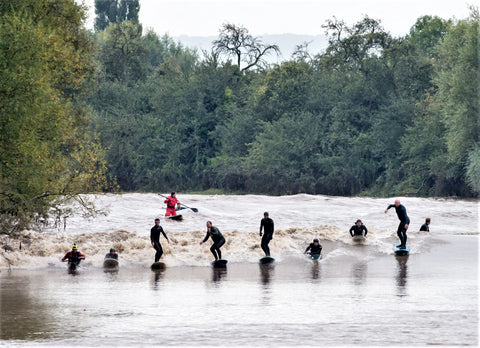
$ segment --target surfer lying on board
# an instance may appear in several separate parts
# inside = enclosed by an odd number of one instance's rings
[[[307,254],[308,250],[309,251],[311,252],[309,253],[312,257],[315,256],[320,255],[322,250],[322,246],[319,243],[319,241],[316,237],[311,244],[307,247],[304,253]]]
[[[115,249],[113,248],[111,248],[109,252],[105,255],[105,259],[113,259],[118,260],[118,254],[117,254]]]
[[[215,258],[215,260],[221,259],[221,252],[220,247],[225,243],[225,239],[217,227],[213,226],[211,221],[207,221],[206,225],[207,227],[207,233],[204,239],[200,244],[201,245],[208,240],[209,237],[211,237],[213,241],[213,243],[210,249]]]
[[[390,208],[395,207],[396,212],[398,217],[400,221],[397,231],[397,234],[399,238],[401,243],[399,246],[402,250],[406,248],[407,236],[407,230],[410,223],[410,220],[407,214],[406,209],[401,203],[400,205],[400,200],[396,199],[394,204],[390,204],[385,211],[385,215],[387,213]]]
[[[355,236],[366,236],[368,232],[368,231],[365,225],[364,226],[362,222],[359,218],[353,226],[352,226],[349,231],[352,237]]]
[[[79,265],[80,261],[85,259],[85,255],[78,251],[78,248],[76,244],[73,244],[72,249],[72,250],[65,254],[66,255],[62,258],[62,262],[66,261],[67,259],[69,263],[74,263],[75,265]]]
[[[268,245],[270,241],[273,237],[274,229],[274,224],[273,219],[269,218],[269,214],[268,212],[264,212],[264,217],[265,218],[261,219],[260,228],[259,234],[262,238],[261,243],[261,247],[263,251],[264,251],[266,256],[270,256],[270,250]],[[264,228],[264,233],[263,238],[262,235],[262,228]]]
[[[155,258],[155,262],[159,261],[163,253],[163,251],[162,247],[160,243],[160,233],[162,233],[165,238],[166,238],[168,243],[170,244],[170,242],[160,223],[160,219],[156,217],[155,222],[155,224],[151,229],[150,237],[152,246],[153,246],[156,251]]]
[[[167,205],[165,217],[166,215],[167,217],[171,215],[174,216],[176,216],[176,210],[180,210],[181,208],[180,202],[179,201],[176,197],[176,193],[174,192],[172,192],[170,196],[165,199],[164,203],[168,204]]]

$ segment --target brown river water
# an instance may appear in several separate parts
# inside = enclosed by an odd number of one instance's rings
[[[0,242],[9,248],[0,255],[0,345],[5,346],[159,346],[260,346],[479,346],[478,201],[441,199],[399,198],[407,209],[411,222],[408,234],[409,256],[398,257],[393,254],[398,220],[392,208],[387,215],[383,211],[394,199],[353,198],[301,195],[277,197],[261,196],[217,196],[179,195],[180,200],[199,211],[183,210],[184,222],[162,220],[162,224],[172,243],[161,240],[165,250],[162,260],[167,266],[162,272],[149,270],[155,253],[149,244],[149,231],[156,216],[163,215],[162,200],[155,194],[91,195],[98,207],[109,213],[92,219],[74,215],[68,219],[66,227],[51,227],[42,232],[25,231],[13,237],[2,236]],[[222,249],[223,255],[229,261],[225,269],[211,268],[210,240],[200,246],[208,219],[225,234],[227,242]],[[266,209],[275,222],[275,234],[270,246],[275,262],[268,266],[259,265],[258,260],[263,255],[258,234],[259,221]],[[87,259],[76,272],[71,274],[59,260],[75,241]],[[348,230],[357,218],[361,218],[369,230],[366,240],[358,243],[351,240]],[[102,258],[112,245],[119,251],[120,267],[113,271],[103,270]],[[324,257],[318,262],[309,259],[302,253],[314,237],[319,237]],[[417,232],[427,216],[432,218],[431,232]]]

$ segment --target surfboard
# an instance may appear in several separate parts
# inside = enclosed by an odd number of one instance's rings
[[[181,214],[177,214],[179,215],[171,216],[166,217],[171,220],[180,221],[184,220],[183,219],[183,216]]]
[[[322,257],[322,255],[320,254],[311,254],[310,257],[312,260],[320,260]]]
[[[354,235],[352,238],[352,240],[356,242],[360,242],[365,240],[365,236],[361,235]]]
[[[104,258],[103,267],[106,268],[111,269],[118,268],[119,264],[118,260],[111,258],[106,258],[105,260]]]
[[[225,268],[228,261],[224,259],[219,259],[221,260],[216,260],[212,262],[211,261],[211,265],[215,268]]]
[[[275,261],[274,257],[266,256],[259,259],[260,264],[269,264]]]
[[[160,270],[164,270],[166,268],[166,264],[162,262],[158,261],[160,262],[155,262],[151,265],[151,269],[155,271]]]
[[[410,250],[408,246],[407,245],[405,249],[400,248],[398,245],[394,244],[394,247],[393,245],[395,255],[400,256],[404,256],[409,254]]]

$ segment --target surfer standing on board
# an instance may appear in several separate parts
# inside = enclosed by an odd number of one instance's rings
[[[406,248],[407,236],[407,230],[410,223],[410,220],[407,214],[406,208],[401,204],[400,205],[400,200],[396,199],[394,204],[390,204],[385,211],[385,215],[387,213],[390,208],[394,207],[396,211],[398,217],[400,221],[397,231],[397,234],[399,238],[401,243],[399,246],[402,250]]]
[[[366,227],[362,222],[359,218],[353,226],[352,226],[349,231],[352,237],[355,236],[366,236],[368,232],[368,231]]]
[[[165,199],[164,203],[168,204],[167,205],[165,217],[166,215],[167,217],[171,215],[174,216],[176,216],[176,208],[180,209],[180,203],[178,199],[176,197],[176,193],[174,192],[172,192],[170,196]]]
[[[261,219],[259,234],[262,238],[261,243],[261,247],[263,251],[264,251],[266,256],[270,256],[270,250],[268,245],[270,241],[273,237],[274,229],[274,224],[273,219],[269,218],[269,214],[268,212],[264,212],[264,217],[265,218]],[[262,236],[262,228],[264,228],[264,232],[263,237]]]
[[[150,237],[152,246],[153,246],[156,251],[155,258],[155,262],[159,261],[163,253],[163,251],[162,247],[160,243],[160,233],[162,233],[165,238],[166,238],[168,243],[170,244],[170,242],[160,223],[160,219],[156,217],[155,222],[155,224],[151,229]]]
[[[225,243],[225,239],[217,227],[213,226],[211,221],[207,221],[206,225],[207,229],[207,233],[204,239],[200,244],[201,245],[208,240],[209,236],[210,238],[211,236],[213,243],[210,249],[215,258],[215,260],[221,259],[221,252],[220,247]]]

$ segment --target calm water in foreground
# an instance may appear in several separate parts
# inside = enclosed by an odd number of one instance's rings
[[[437,232],[427,233],[411,232],[409,242],[412,252],[408,257],[395,257],[392,251],[397,223],[392,212],[386,223],[376,220],[384,217],[385,201],[367,201],[364,205],[372,227],[365,243],[355,244],[345,237],[350,223],[321,223],[307,230],[290,231],[282,227],[271,246],[276,262],[270,266],[261,266],[256,262],[262,255],[258,248],[259,238],[253,227],[246,231],[224,229],[227,239],[240,241],[226,246],[224,253],[230,261],[226,270],[216,270],[209,267],[208,247],[197,245],[203,236],[204,215],[195,226],[176,232],[180,225],[163,224],[174,243],[168,247],[164,258],[167,268],[159,273],[149,270],[150,261],[140,262],[145,252],[152,259],[153,251],[141,245],[134,250],[138,238],[147,238],[148,232],[138,232],[118,243],[129,246],[129,250],[120,254],[120,269],[116,272],[105,272],[100,263],[107,245],[94,254],[95,230],[89,236],[91,245],[84,242],[87,261],[79,271],[71,275],[58,260],[64,252],[54,251],[58,236],[47,234],[42,241],[44,249],[54,250],[41,256],[30,256],[23,250],[10,256],[17,264],[10,273],[4,266],[0,273],[1,310],[0,345],[11,346],[275,346],[475,346],[479,345],[478,320],[478,233],[475,226],[466,227],[460,222],[473,218],[460,214],[474,208],[476,203],[460,202],[459,213],[441,212],[441,202],[426,202],[449,226],[446,230],[436,225]],[[310,238],[319,234],[324,250],[324,258],[317,263],[307,259],[302,253]],[[348,197],[334,203],[340,206],[358,206]],[[409,206],[422,206],[425,202],[415,200]],[[28,260],[33,258],[40,267],[32,267]],[[189,253],[196,262],[184,262]],[[79,240],[84,237],[78,232],[71,232]],[[273,204],[270,210],[274,212],[281,204]],[[458,223],[458,234],[451,224]],[[351,223],[360,213],[353,213]],[[241,219],[232,213],[231,220]],[[293,219],[283,224],[293,224]],[[103,237],[95,241],[103,243]]]

